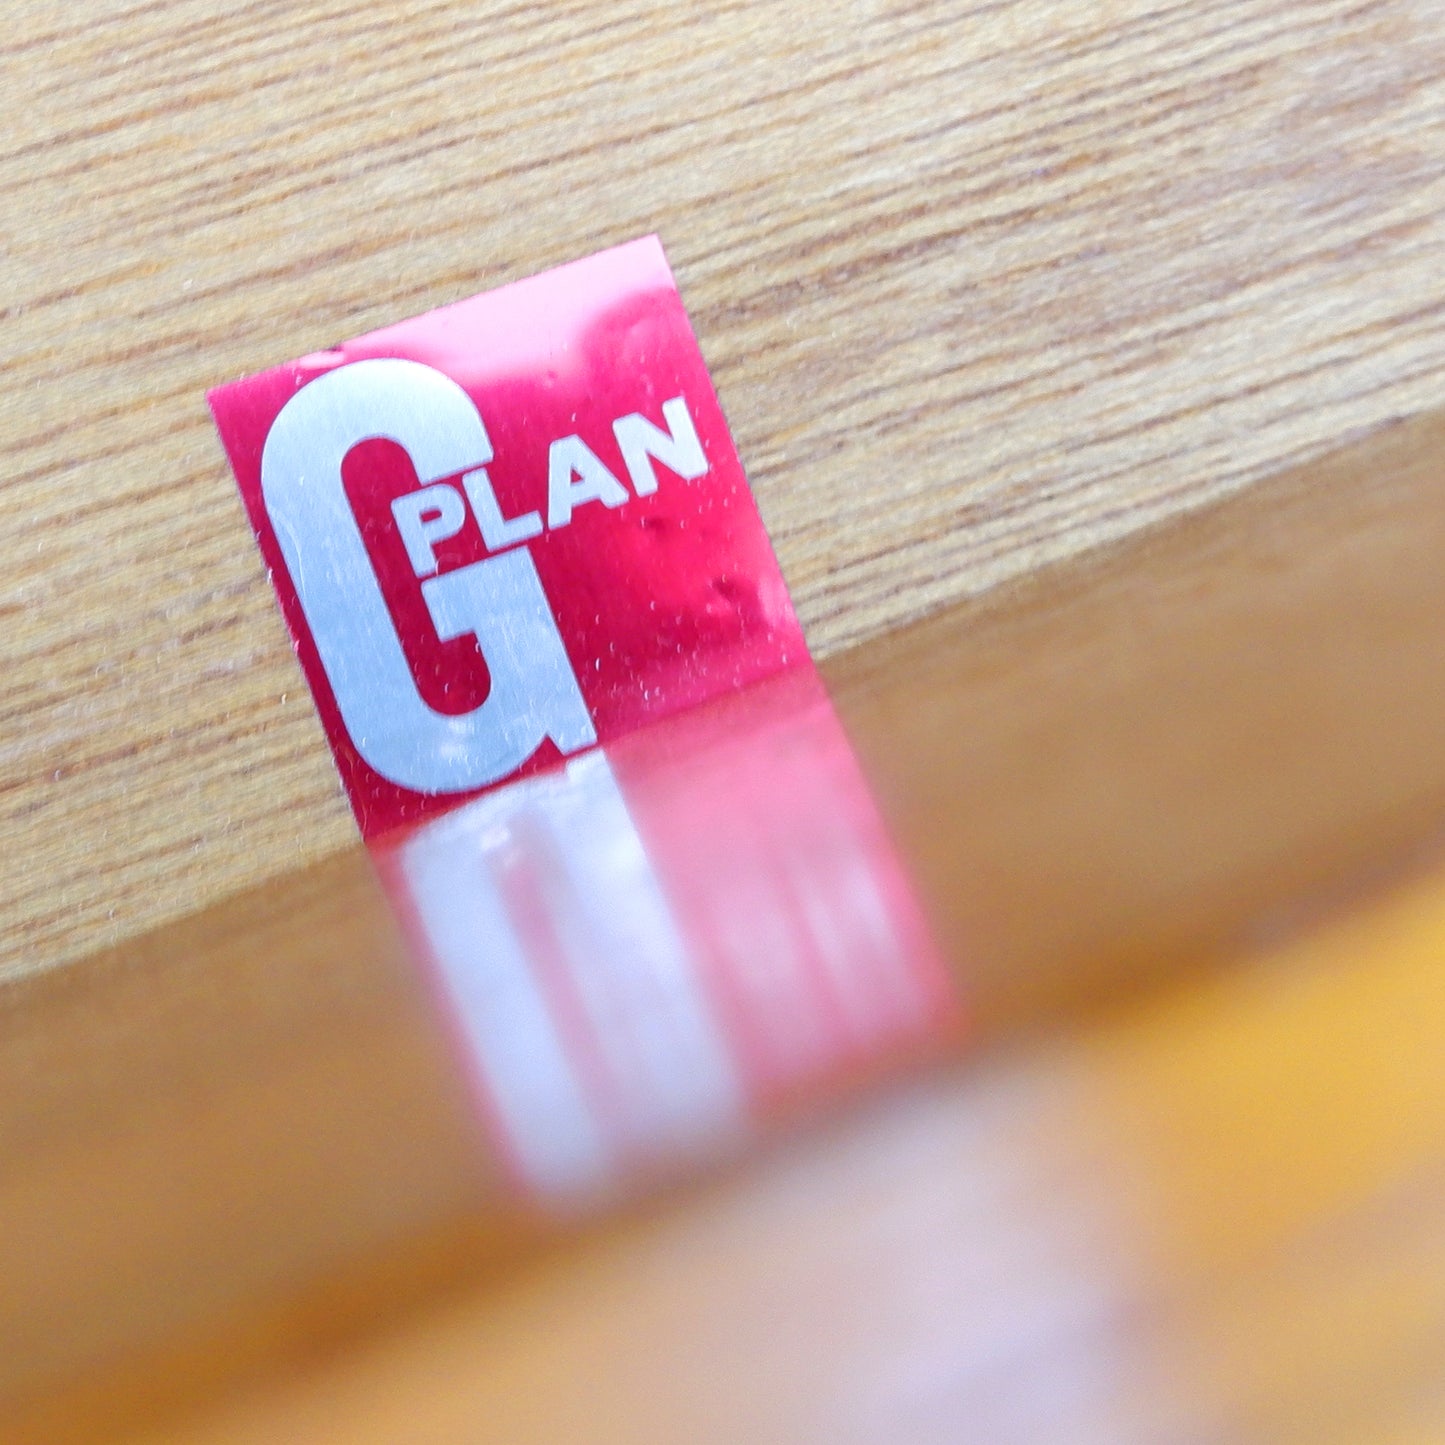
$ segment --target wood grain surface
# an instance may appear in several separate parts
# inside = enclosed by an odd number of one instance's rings
[[[348,841],[352,828],[202,403],[206,386],[647,230],[663,234],[814,647],[825,655],[1029,569],[1244,485],[1291,460],[1440,399],[1445,325],[1445,18],[1433,0],[1073,4],[1066,0],[859,1],[846,5],[602,3],[342,5],[334,0],[67,4],[17,0],[5,11],[0,386],[0,610],[5,688],[0,708],[0,973],[43,968],[316,858]]]
[[[1353,1440],[1439,1438],[1439,1346],[1444,1336],[1440,952],[1445,946],[1445,417],[1428,417],[835,657],[825,671],[928,893],[974,1021],[970,1062],[659,1209],[547,1250],[515,1209],[359,846],[69,969],[43,970],[0,987],[0,1440],[92,1441],[247,1395],[234,1438],[957,1440],[965,1418],[981,1440]]]

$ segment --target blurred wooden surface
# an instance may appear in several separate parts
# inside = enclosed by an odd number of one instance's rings
[[[478,1290],[219,1411],[147,1438],[192,1445],[522,1442],[910,1445],[1211,1442],[1227,1445],[1356,1445],[1445,1439],[1445,1049],[1445,874],[1438,874],[1298,943],[1243,959],[1233,970],[1035,1037],[874,1105],[683,1208],[587,1243],[493,1290]]]
[[[32,1411],[0,1411],[0,1438],[17,1441],[108,1440],[148,1418],[147,1441],[307,1445],[311,1442],[720,1442],[930,1442],[1285,1445],[1436,1441],[1445,1434],[1440,1368],[1445,1338],[1445,968],[1445,873],[1435,872],[1288,946],[1256,951],[1227,969],[1017,1037],[959,1067],[889,1094],[665,1210],[653,1210],[489,1279],[427,1259],[404,1261],[433,1293],[429,1305],[397,1272],[378,1311],[375,1283],[358,1292],[376,1324],[358,1329],[358,1295],[323,1298],[334,1328],[298,1345],[274,1368],[210,1402],[184,1369],[225,1380],[214,1361],[169,1360],[86,1401],[84,1380]],[[212,1269],[227,1277],[232,1236],[212,1236]],[[313,1218],[338,1211],[319,1197],[300,1212]],[[43,1312],[28,1317],[32,1330],[61,1326]],[[324,1165],[335,1165],[335,1143],[318,1137]],[[222,1348],[256,1349],[244,1330]],[[156,1411],[179,1390],[185,1410]],[[433,1201],[431,1166],[420,1188]]]
[[[1445,872],[1445,418],[1429,416],[831,660],[829,682],[927,888],[978,1023],[973,1059],[590,1238],[544,1248],[509,1205],[359,848],[69,969],[43,971],[0,989],[0,1439],[95,1440],[144,1423],[212,1440],[1108,1440],[1332,1441],[1440,1439],[1445,1348]]]
[[[878,793],[889,805],[950,952],[967,962],[989,1016],[1008,1019],[1075,1006],[1098,990],[1125,988],[1173,961],[1233,951],[1265,930],[1283,928],[1331,890],[1445,845],[1445,412],[1406,422],[1208,507],[1029,577],[831,660],[824,671]]]
[[[662,232],[813,643],[824,654],[1234,488],[1390,418],[1438,404],[1445,344],[1445,13],[1428,0],[1220,0],[1213,4],[862,0],[843,6],[746,3],[686,9],[652,0],[560,5],[252,3],[18,0],[6,9],[0,235],[0,466],[7,506],[0,547],[5,689],[0,721],[0,973],[47,967],[325,855],[352,837],[331,767],[203,406],[204,387],[640,232]]]

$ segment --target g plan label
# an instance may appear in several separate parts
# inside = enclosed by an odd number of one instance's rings
[[[360,826],[369,838],[787,668],[808,664],[801,632],[660,243],[649,237],[404,322],[211,392],[212,411]]]

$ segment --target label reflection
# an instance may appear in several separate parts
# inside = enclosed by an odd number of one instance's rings
[[[812,668],[803,668],[629,735],[551,772],[515,783],[372,845],[382,879],[420,954],[432,968],[497,1139],[521,1189],[549,1203],[580,1205],[735,1145],[773,1117],[933,1044],[958,1021],[951,987],[846,738]]]

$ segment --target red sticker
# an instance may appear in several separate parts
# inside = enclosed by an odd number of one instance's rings
[[[210,405],[363,834],[369,838],[807,660],[801,631],[660,242],[650,237],[418,317],[211,392]]]

